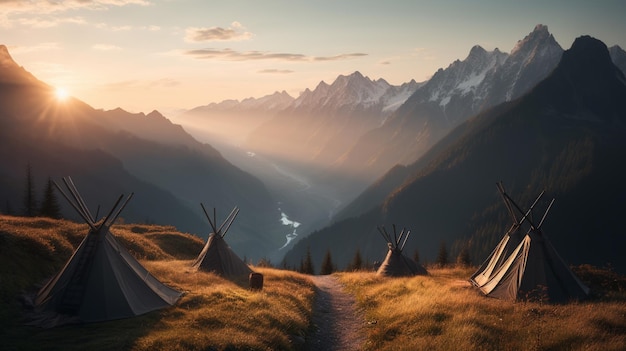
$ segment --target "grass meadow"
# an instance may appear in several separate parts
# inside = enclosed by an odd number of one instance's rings
[[[589,267],[578,267],[577,272],[591,285],[595,295],[588,301],[558,305],[535,302],[510,302],[485,297],[467,281],[476,268],[429,268],[430,275],[407,278],[382,278],[370,273],[342,273],[338,274],[347,289],[355,294],[359,308],[363,311],[366,319],[368,338],[367,350],[608,350],[626,350],[626,280],[610,272]]]
[[[60,270],[87,232],[87,226],[63,220],[0,216],[0,350],[298,350],[303,348],[306,337],[312,330],[311,319],[316,289],[308,276],[294,272],[268,268],[253,267],[264,275],[264,288],[260,291],[249,290],[247,281],[232,282],[211,274],[190,270],[191,263],[203,246],[202,240],[167,226],[125,224],[113,226],[112,231],[149,271],[165,283],[186,293],[175,306],[134,318],[100,323],[73,325],[44,329],[24,325],[24,296],[36,293],[38,287]],[[429,275],[406,278],[381,278],[370,272],[335,273],[347,290],[356,296],[357,304],[365,319],[368,350],[626,350],[626,278],[606,269],[580,265],[575,271],[592,289],[593,297],[587,301],[558,305],[545,304],[540,301],[512,303],[484,297],[466,281],[475,268],[429,268]]]

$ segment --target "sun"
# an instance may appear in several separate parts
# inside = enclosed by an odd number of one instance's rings
[[[68,99],[69,95],[68,91],[64,88],[62,87],[58,87],[57,89],[56,87],[55,93],[56,99],[59,101],[64,101]]]

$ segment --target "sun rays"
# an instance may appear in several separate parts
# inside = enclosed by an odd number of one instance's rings
[[[55,90],[55,97],[57,101],[62,102],[66,101],[69,97],[70,96],[68,90],[62,87],[57,87]]]

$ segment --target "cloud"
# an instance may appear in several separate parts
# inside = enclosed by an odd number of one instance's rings
[[[9,27],[16,23],[24,25],[30,25],[36,28],[47,28],[55,26],[61,23],[75,23],[76,19],[50,18],[43,18],[46,16],[55,16],[70,11],[85,9],[93,11],[106,10],[112,7],[121,7],[129,5],[134,5],[147,6],[152,4],[147,0],[58,0],[54,1],[50,0],[44,1],[4,0],[0,0],[0,25]],[[79,19],[80,24],[84,23],[83,19]]]
[[[129,31],[133,29],[133,27],[129,25],[124,25],[122,26],[114,26],[109,28],[113,31]]]
[[[334,56],[324,57],[314,57],[313,60],[318,61],[334,61],[348,59],[358,57],[367,56],[367,54],[363,53],[352,53],[350,54],[342,54]]]
[[[279,53],[269,53],[257,51],[249,51],[241,52],[230,49],[199,49],[186,51],[185,54],[192,57],[200,59],[219,59],[233,61],[264,60],[272,59],[286,61],[303,61],[308,60],[306,56],[301,54]]]
[[[109,44],[96,44],[92,46],[92,49],[99,51],[118,51],[123,49],[121,47]]]
[[[246,29],[238,22],[233,22],[229,28],[215,27],[191,27],[186,29],[185,41],[190,42],[226,41],[240,41],[252,39],[253,34],[244,30]]]
[[[26,53],[46,51],[60,49],[60,47],[59,43],[53,42],[49,42],[45,43],[41,43],[36,45],[30,46],[23,46],[11,47],[10,50],[13,53]]]
[[[34,17],[30,18],[19,18],[14,21],[21,25],[33,28],[48,28],[55,27],[61,24],[65,24],[65,23],[82,25],[87,23],[83,18],[79,17],[67,17],[57,18]]]
[[[209,48],[205,49],[188,50],[183,53],[186,55],[198,59],[214,59],[232,61],[270,60],[298,62],[317,61],[331,61],[344,60],[358,57],[367,56],[367,54],[361,53],[342,54],[333,56],[307,56],[302,54],[284,53],[276,53],[256,51],[236,51],[228,48],[224,49],[214,49]]]
[[[268,69],[266,69],[258,71],[258,73],[269,74],[287,74],[295,72],[291,70],[290,70]]]

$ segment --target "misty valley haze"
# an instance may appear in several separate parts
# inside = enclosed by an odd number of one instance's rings
[[[434,73],[429,81],[392,85],[383,79],[372,80],[358,72],[339,76],[330,84],[324,82],[294,98],[283,91],[260,98],[227,101],[201,106],[172,117],[176,124],[158,112],[133,114],[120,109],[108,111],[97,110],[78,100],[56,101],[52,89],[14,62],[5,46],[0,54],[0,135],[3,144],[0,171],[0,193],[2,212],[19,208],[26,166],[33,167],[39,190],[47,177],[73,176],[90,204],[108,200],[110,194],[136,192],[134,202],[126,211],[126,221],[168,224],[203,237],[210,231],[203,219],[199,203],[218,208],[218,215],[224,216],[236,205],[242,212],[229,233],[229,243],[240,256],[256,261],[264,257],[294,267],[309,248],[317,265],[328,250],[343,268],[358,248],[370,261],[381,259],[387,249],[375,231],[378,225],[398,224],[414,231],[407,252],[417,251],[425,261],[433,261],[440,243],[450,245],[452,256],[468,246],[476,263],[485,258],[503,233],[508,220],[498,202],[495,181],[503,181],[523,200],[544,189],[557,199],[553,216],[545,225],[556,249],[571,263],[611,264],[625,272],[626,262],[615,250],[626,242],[618,220],[625,209],[626,187],[619,180],[624,178],[623,161],[626,102],[626,53],[617,46],[609,48],[595,38],[581,37],[565,52],[545,26],[539,24],[508,53],[473,46],[464,60],[458,60]]]

